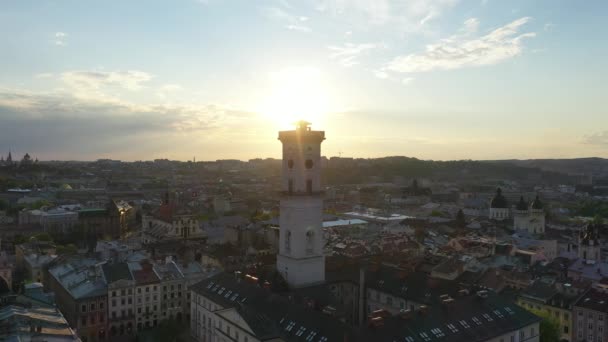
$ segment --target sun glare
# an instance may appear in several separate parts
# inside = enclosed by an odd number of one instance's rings
[[[324,116],[329,111],[328,93],[321,74],[318,69],[307,67],[300,67],[296,68],[287,68],[271,74],[271,85],[269,93],[263,103],[260,111],[280,129],[285,129],[292,128],[294,123],[299,120],[303,119],[316,124],[321,124],[324,120]]]

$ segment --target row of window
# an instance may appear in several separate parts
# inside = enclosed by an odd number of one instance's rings
[[[81,326],[83,327],[87,326],[87,324],[91,325],[95,325],[97,322],[102,323],[106,322],[105,321],[105,314],[101,313],[99,313],[99,317],[97,320],[97,314],[85,315],[81,316]]]
[[[89,308],[88,312],[89,311],[95,311],[97,307],[96,303],[90,303],[89,305],[85,304],[81,304],[81,308],[80,312],[82,313],[86,313],[87,312],[87,308]],[[105,305],[104,301],[100,301],[98,306],[99,310],[103,310],[105,306]]]

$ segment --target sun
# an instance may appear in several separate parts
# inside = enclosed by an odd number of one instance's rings
[[[321,73],[318,69],[310,67],[290,67],[271,74],[269,91],[262,103],[260,112],[277,126],[281,129],[285,129],[292,128],[294,123],[302,119],[317,124],[321,124],[329,109],[328,90],[324,81]]]

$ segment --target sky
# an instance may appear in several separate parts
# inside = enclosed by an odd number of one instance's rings
[[[554,0],[297,0],[116,0],[94,1],[70,0],[3,0],[0,11],[0,156],[29,154],[42,160],[91,160],[109,158],[129,161],[162,158],[189,160],[243,159],[281,157],[276,131],[290,129],[297,119],[312,121],[312,128],[326,131],[323,155],[364,158],[401,155],[433,160],[608,157],[608,85],[607,2],[602,0],[576,1]]]

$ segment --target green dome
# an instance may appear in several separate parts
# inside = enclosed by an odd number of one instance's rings
[[[532,203],[532,207],[533,209],[537,209],[539,210],[543,209],[543,205],[539,198],[538,194],[535,199]]]
[[[501,188],[497,188],[496,194],[493,198],[491,202],[491,208],[508,208],[508,204],[506,198],[502,195],[502,191]]]
[[[521,196],[519,201],[516,207],[517,210],[519,210],[523,211],[528,210],[528,204],[524,201],[523,196]]]

